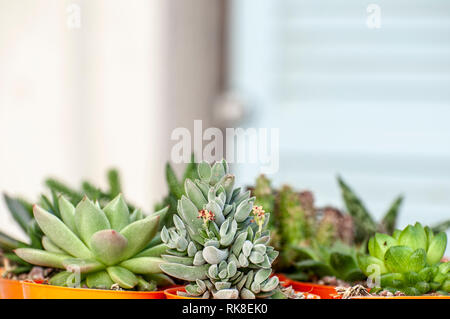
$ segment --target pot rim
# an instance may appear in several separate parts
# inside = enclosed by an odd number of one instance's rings
[[[177,287],[174,287],[164,290],[166,297],[170,296],[176,298],[169,298],[172,299],[201,299],[203,298],[188,297],[180,296],[175,293],[178,291],[185,291],[185,286],[181,286]],[[303,300],[310,299],[321,299],[320,295],[304,292],[305,296],[305,299]],[[312,296],[312,298],[308,298],[308,296]]]
[[[116,293],[128,295],[141,294],[160,294],[164,290],[150,291],[133,291],[111,290],[102,289],[80,288],[64,287],[35,282],[24,280],[26,281],[21,281],[22,285],[32,287],[57,290],[66,291],[81,292],[85,292],[90,291],[95,293],[118,294]]]
[[[166,295],[166,300],[168,296],[175,297],[170,299],[200,299],[202,298],[190,297],[180,296],[176,293],[179,291],[184,291],[185,293],[185,286],[178,286],[174,287],[168,288],[164,290],[164,294]]]

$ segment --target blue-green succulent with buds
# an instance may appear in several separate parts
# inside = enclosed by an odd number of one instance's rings
[[[392,236],[380,233],[375,234],[368,242],[369,255],[359,255],[358,260],[359,267],[369,278],[376,282],[376,286],[371,292],[386,290],[393,292],[400,291],[408,295],[420,295],[432,292],[450,293],[450,262],[441,262],[447,243],[447,237],[444,231],[435,235],[429,227],[423,227],[419,222],[414,225],[410,225],[401,231],[396,229]]]
[[[70,287],[79,286],[102,289],[113,289],[117,288],[142,290],[146,291],[155,290],[158,283],[169,284],[174,283],[162,273],[159,267],[163,260],[159,257],[168,248],[163,244],[158,244],[158,240],[153,240],[158,230],[160,216],[164,214],[167,209],[155,213],[146,217],[139,211],[130,213],[127,205],[120,194],[102,209],[99,203],[84,197],[76,207],[63,197],[59,197],[59,203],[60,218],[37,205],[33,207],[34,217],[43,233],[42,242],[43,249],[27,248],[20,248],[15,250],[16,254],[25,261],[38,266],[50,267],[63,270],[55,275],[49,280],[49,284]]]
[[[279,279],[275,276],[271,277],[272,272],[271,265],[279,253],[269,246],[270,234],[266,228],[270,215],[264,211],[262,206],[254,206],[255,198],[251,197],[250,191],[242,192],[240,188],[234,188],[235,176],[230,174],[226,160],[213,165],[203,162],[198,164],[198,174],[200,178],[195,180],[186,179],[184,186],[185,193],[178,202],[177,214],[173,216],[174,227],[161,229],[161,239],[170,248],[162,258],[168,262],[160,265],[161,269],[168,275],[190,282],[186,287],[186,295],[193,297],[224,299],[248,299],[273,297],[284,295],[279,288]]]

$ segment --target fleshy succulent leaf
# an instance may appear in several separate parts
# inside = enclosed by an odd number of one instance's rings
[[[104,229],[106,230],[101,230],[93,234],[90,241],[90,246],[93,252],[98,259],[107,265],[113,265],[121,260],[127,248],[128,244],[128,240],[121,234],[117,231],[113,229]]]
[[[109,275],[107,271],[103,270],[104,271],[100,271],[88,274],[86,278],[86,283],[89,288],[98,289],[110,289],[111,287],[114,283]]]
[[[388,249],[385,254],[384,259],[387,269],[391,272],[396,273],[400,273],[404,272],[409,271],[409,262],[410,258],[414,251],[411,247],[405,246],[393,246]]]
[[[67,255],[49,252],[37,249],[27,248],[19,248],[14,251],[19,257],[28,262],[34,265],[64,269],[63,262],[66,259],[71,257]]]
[[[47,212],[38,206],[36,204],[33,209],[35,218],[41,229],[57,246],[74,256],[81,258],[89,258],[93,257],[92,253],[89,250],[79,238],[60,220],[55,216]]]
[[[130,224],[119,232],[128,240],[128,245],[123,255],[122,260],[125,260],[133,256],[145,248],[150,240],[154,237],[158,229],[159,222],[160,216],[150,216]]]
[[[51,285],[67,287],[67,283],[70,278],[71,278],[72,274],[71,272],[66,271],[62,271],[54,276],[49,280],[49,284]]]
[[[209,266],[208,264],[200,266],[188,266],[180,264],[172,263],[164,263],[160,265],[161,270],[170,276],[183,280],[190,281],[194,281],[198,279],[202,280],[207,278],[207,270]]]
[[[418,248],[420,249],[415,250],[411,256],[410,256],[408,264],[409,271],[418,272],[422,270],[427,264],[427,255],[426,251],[422,248]]]
[[[63,265],[66,270],[73,273],[86,273],[95,272],[104,269],[105,267],[103,264],[94,259],[86,259],[72,258],[68,258],[64,260],[63,261]]]
[[[136,258],[132,258],[122,262],[120,266],[129,270],[137,274],[152,274],[161,273],[160,265],[164,262],[163,259],[156,257],[140,257]]]
[[[446,233],[442,232],[434,236],[429,245],[427,253],[427,261],[429,265],[432,265],[438,263],[442,258],[446,249],[447,242],[447,238]]]
[[[109,194],[111,197],[115,197],[119,195],[121,192],[121,185],[120,178],[118,170],[114,169],[110,169],[107,173],[108,182],[109,186]]]
[[[119,231],[121,230],[129,224],[130,213],[128,207],[121,194],[118,194],[108,205],[104,207],[103,211],[108,219],[112,229]]]
[[[168,249],[167,245],[163,243],[148,248],[144,250],[135,256],[136,257],[158,257],[166,253]]]
[[[203,194],[199,188],[190,179],[186,179],[185,184],[185,192],[189,198],[196,207],[197,211],[202,209],[204,205],[208,204]]]
[[[209,180],[211,176],[211,168],[209,164],[205,162],[202,162],[198,164],[198,174],[201,179],[207,182],[209,182]]]
[[[383,260],[386,252],[390,247],[397,244],[397,240],[396,240],[392,237],[388,235],[380,233],[378,233],[373,237],[373,241],[371,244],[370,242],[372,239],[370,240],[369,241],[369,250],[373,256],[377,257],[378,259]]]
[[[159,286],[165,287],[166,286],[171,286],[175,285],[175,281],[174,283],[173,279],[166,275],[161,273],[157,274],[148,274],[144,276],[148,281],[152,281],[156,283]]]
[[[349,273],[355,270],[359,270],[358,266],[357,265],[353,256],[346,254],[337,252],[333,252],[330,256],[330,264],[335,271],[339,273],[344,277]]]
[[[63,254],[67,254],[63,250],[59,248],[56,244],[51,241],[51,239],[46,236],[43,236],[42,239],[42,245],[46,251]]]
[[[122,288],[127,289],[131,289],[135,287],[138,283],[138,278],[130,271],[129,270],[122,267],[116,266],[112,266],[107,268],[107,271],[112,280],[116,283]]]
[[[85,197],[76,207],[75,216],[75,223],[79,236],[88,247],[90,246],[90,240],[92,235],[98,231],[110,228],[110,224],[105,214],[97,205],[92,202],[89,198]]]
[[[178,204],[179,208],[179,213],[182,220],[186,223],[187,229],[190,235],[199,242],[198,235],[194,231],[202,227],[202,221],[198,217],[198,210],[196,206],[186,197],[182,196]]]
[[[426,249],[427,240],[425,232],[421,226],[416,226],[408,225],[401,233],[398,240],[398,244],[410,247],[414,250],[418,249],[419,248]]]
[[[76,234],[77,232],[75,224],[75,208],[72,204],[71,202],[70,202],[62,196],[60,196],[59,199],[59,206],[62,220],[70,230]]]

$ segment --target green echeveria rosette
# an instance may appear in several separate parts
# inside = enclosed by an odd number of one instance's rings
[[[186,295],[194,297],[224,299],[244,299],[265,298],[279,296],[279,281],[276,276],[270,277],[272,272],[271,265],[279,253],[267,244],[270,240],[270,233],[266,229],[270,214],[265,213],[261,206],[254,206],[254,198],[250,197],[250,191],[242,192],[240,188],[234,188],[235,176],[228,173],[228,165],[224,160],[211,166],[205,162],[198,164],[198,172],[200,179],[185,181],[185,195],[178,201],[177,214],[173,218],[175,227],[161,230],[161,239],[169,248],[166,255],[161,256],[167,262],[159,266],[166,274],[190,282],[186,287]]]
[[[160,217],[166,213],[165,209],[146,217],[139,211],[134,211],[131,215],[126,203],[120,194],[102,209],[98,203],[94,203],[85,196],[76,207],[63,197],[59,197],[59,204],[61,219],[37,205],[33,207],[34,217],[43,233],[42,242],[44,249],[22,248],[16,249],[15,253],[24,260],[34,265],[65,270],[58,273],[49,280],[49,284],[60,286],[74,287],[78,286],[102,289],[122,288],[148,291],[155,290],[157,284],[172,284],[171,280],[162,273],[159,266],[163,261],[159,256],[166,251],[167,247],[154,238],[157,233]]]
[[[403,231],[396,230],[392,236],[384,234],[378,233],[368,241],[368,245],[369,255],[359,255],[358,260],[359,266],[364,273],[370,278],[376,279],[377,274],[380,274],[379,287],[372,288],[371,292],[377,292],[381,290],[387,290],[393,292],[400,291],[408,295],[421,295],[433,292],[439,292],[445,294],[450,293],[450,262],[441,262],[447,243],[447,237],[444,231],[435,235],[429,227],[423,227],[419,222],[414,225],[409,225]]]

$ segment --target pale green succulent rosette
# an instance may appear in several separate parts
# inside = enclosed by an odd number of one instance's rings
[[[439,292],[445,294],[450,293],[450,262],[441,262],[447,243],[447,237],[444,231],[435,235],[429,227],[423,227],[419,222],[414,225],[409,225],[403,231],[396,230],[392,236],[384,234],[378,233],[368,241],[368,245],[369,255],[362,255],[358,257],[359,268],[370,278],[374,278],[378,274],[380,275],[379,286],[370,291],[375,292],[382,290],[387,290],[393,292],[400,291],[408,295],[421,295],[433,292]]]
[[[260,206],[254,206],[254,198],[250,197],[250,191],[242,192],[240,188],[234,188],[235,176],[228,173],[228,164],[223,160],[212,165],[204,162],[198,165],[198,174],[200,178],[194,181],[187,179],[184,186],[186,195],[178,201],[177,214],[173,218],[175,227],[161,230],[161,239],[169,248],[166,255],[161,256],[167,263],[161,264],[161,269],[168,275],[190,282],[186,287],[186,295],[193,297],[224,299],[250,299],[280,296],[279,280],[276,276],[270,277],[272,270],[271,265],[279,253],[267,244],[270,240],[270,234],[266,227],[270,216]]]
[[[49,284],[58,286],[75,287],[79,286],[91,288],[106,289],[118,289],[116,288],[150,291],[156,289],[157,284],[170,284],[174,282],[162,273],[159,266],[163,261],[159,256],[167,250],[167,245],[161,244],[154,245],[158,242],[153,239],[157,233],[160,216],[165,214],[165,209],[146,217],[139,211],[135,211],[130,215],[127,205],[120,194],[102,209],[98,203],[94,203],[86,197],[75,207],[63,197],[59,197],[59,204],[61,219],[37,205],[33,207],[34,216],[44,234],[42,245],[45,249],[20,248],[15,250],[16,254],[24,260],[34,265],[65,270],[50,278]]]

